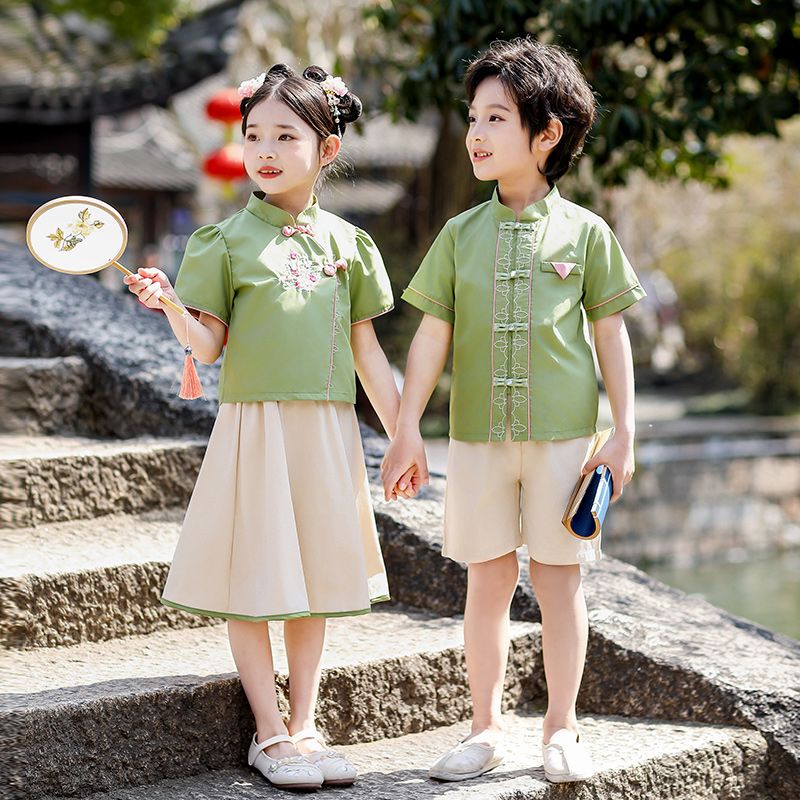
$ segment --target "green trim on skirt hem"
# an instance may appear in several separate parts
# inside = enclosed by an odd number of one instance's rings
[[[327,618],[363,615],[371,612],[371,608],[348,611],[322,613],[300,612],[289,614],[262,616],[252,616],[207,610],[185,606],[165,599],[161,596],[160,601],[163,605],[198,615],[219,618],[240,620],[253,622],[286,620],[299,618],[318,617]],[[371,604],[389,601],[390,597],[385,595],[370,600]]]

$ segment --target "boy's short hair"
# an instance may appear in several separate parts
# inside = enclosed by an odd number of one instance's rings
[[[489,49],[470,63],[464,78],[467,96],[471,104],[481,82],[490,77],[497,77],[516,104],[524,127],[529,131],[531,142],[536,134],[544,130],[551,118],[558,118],[564,127],[562,138],[548,156],[542,172],[551,186],[565,174],[582,149],[586,135],[593,125],[596,114],[596,99],[577,61],[562,47],[541,43],[529,37],[520,37],[509,41],[493,41]]]

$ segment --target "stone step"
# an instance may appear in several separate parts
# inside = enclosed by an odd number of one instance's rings
[[[209,624],[208,619],[161,606],[159,600],[184,514],[183,506],[132,514],[109,515],[94,519],[40,524],[34,527],[0,530],[0,646],[15,648],[51,647],[148,633],[165,628],[194,627]],[[441,501],[443,481],[433,478],[425,499],[395,510],[395,519],[385,514],[386,505],[373,487],[377,523],[393,598],[402,604],[449,616],[463,612],[466,584],[463,566],[442,557],[438,545],[398,528],[397,520],[408,514],[418,521],[432,517]],[[514,600],[513,613],[517,618],[539,621],[534,599],[523,590],[524,578]]]
[[[214,620],[169,608],[159,601],[184,514],[184,508],[170,508],[133,515],[111,515],[95,519],[43,524],[36,527],[0,530],[0,588],[3,600],[0,604],[0,646],[8,648],[54,647],[148,633],[165,628],[194,627],[212,624]]]
[[[0,402],[4,411],[0,417],[0,433],[43,434],[72,429],[75,425],[85,397],[89,376],[88,368],[84,360],[76,356],[57,358],[31,358],[0,356]]]
[[[548,800],[558,798],[601,798],[605,800],[734,800],[765,800],[766,742],[758,733],[743,729],[610,718],[583,718],[582,735],[594,754],[597,772],[589,782],[564,787],[546,782],[541,759],[541,716],[519,712],[505,715],[507,757],[499,767],[479,778],[458,783],[441,783],[427,778],[427,767],[469,732],[468,723],[463,722],[429,731],[369,743],[338,747],[359,769],[360,777],[352,787],[334,790],[337,800],[416,800],[445,797],[449,800]],[[273,788],[258,772],[244,768],[222,770],[141,787],[92,795],[92,800],[250,800],[256,798],[286,798],[287,792]]]
[[[130,513],[187,504],[207,444],[203,439],[139,437],[134,439],[114,440],[59,436],[29,436],[6,434],[0,436],[0,528],[29,527],[45,523],[90,518],[113,513]]]
[[[10,725],[16,732],[8,769],[11,784],[31,797],[59,794],[84,794],[239,765],[254,726],[228,650],[225,625],[158,632],[149,635],[70,647],[0,652],[4,691],[0,698],[0,729]],[[331,620],[318,708],[318,721],[333,744],[371,741],[450,724],[466,717],[469,707],[460,618],[439,618],[418,611],[381,607],[372,614]],[[541,674],[540,627],[534,623],[514,622],[505,695],[508,709],[542,697],[535,675]],[[282,652],[280,625],[272,624],[282,707],[286,707],[285,657]]]

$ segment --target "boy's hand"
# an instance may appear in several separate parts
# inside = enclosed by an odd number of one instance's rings
[[[387,501],[401,497],[414,497],[421,488],[429,482],[427,462],[423,441],[418,428],[401,428],[387,449],[381,465],[381,478],[384,488],[384,494]]]
[[[130,276],[126,276],[122,279],[131,292],[137,295],[140,302],[149,308],[156,309],[164,308],[159,300],[163,295],[174,302],[179,300],[166,274],[161,270],[154,268],[139,268],[138,273]]]
[[[624,486],[630,482],[635,470],[635,464],[633,448],[633,436],[615,433],[594,457],[587,461],[580,474],[585,475],[604,464],[610,469],[613,482],[613,494],[611,499],[612,503],[619,499],[623,492]]]

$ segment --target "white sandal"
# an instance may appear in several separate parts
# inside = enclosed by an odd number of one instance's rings
[[[254,734],[248,753],[248,764],[258,770],[270,783],[279,788],[298,790],[310,790],[319,789],[323,782],[323,776],[318,767],[308,761],[305,757],[298,755],[276,759],[272,758],[264,752],[266,748],[281,742],[293,744],[292,738],[285,734],[276,735],[261,742],[257,742],[257,734]]]
[[[326,749],[322,751],[316,751],[304,754],[304,758],[318,768],[322,775],[325,784],[330,785],[344,786],[352,784],[355,780],[357,775],[357,768],[343,756],[335,751],[327,748],[321,734],[316,729],[309,729],[299,732],[290,738],[295,745],[302,740],[313,739],[320,743]]]
[[[477,777],[495,768],[503,761],[504,755],[499,745],[492,745],[486,742],[474,741],[468,738],[463,740],[439,759],[429,770],[429,777],[440,780],[451,781],[465,780]]]
[[[580,735],[566,729],[560,729],[552,735],[548,744],[543,743],[542,754],[545,774],[548,781],[557,783],[588,780],[594,774],[594,770],[590,753],[587,747],[581,740]]]

